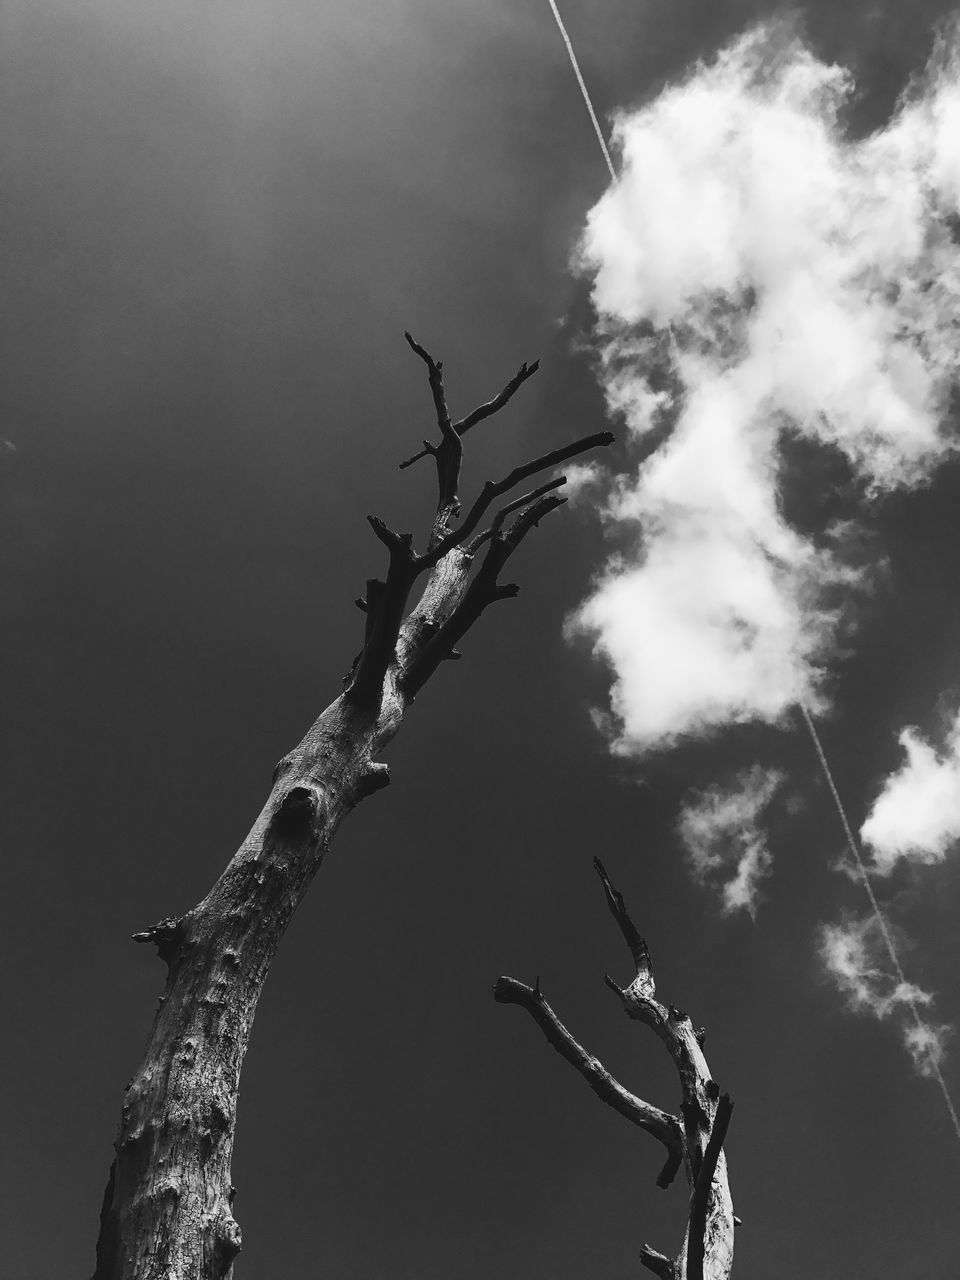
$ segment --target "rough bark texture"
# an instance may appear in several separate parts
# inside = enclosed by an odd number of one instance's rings
[[[678,1254],[672,1259],[645,1245],[639,1254],[643,1265],[663,1280],[728,1280],[732,1268],[735,1220],[722,1146],[733,1105],[713,1079],[703,1053],[704,1032],[696,1029],[683,1011],[658,1001],[649,951],[598,858],[594,860],[609,906],[631,952],[637,972],[625,989],[605,975],[605,982],[617,994],[627,1015],[651,1028],[664,1044],[676,1068],[681,1092],[680,1116],[669,1115],[625,1090],[569,1033],[543,998],[538,983],[532,988],[509,977],[500,977],[493,990],[498,1002],[520,1004],[535,1018],[551,1044],[578,1069],[601,1099],[660,1141],[667,1151],[667,1161],[657,1183],[666,1188],[682,1163],[690,1190],[688,1229]]]
[[[497,581],[509,556],[541,518],[564,501],[551,491],[564,481],[556,479],[497,513],[491,526],[466,545],[494,500],[522,479],[612,438],[605,434],[590,437],[515,470],[501,482],[487,482],[462,525],[450,528],[457,515],[463,432],[501,408],[537,367],[525,365],[495,399],[454,424],[447,411],[441,365],[407,335],[411,347],[426,364],[441,436],[439,445],[426,443],[419,457],[435,457],[440,497],[424,554],[415,553],[411,535],[398,535],[372,517],[369,523],[390,554],[385,581],[371,580],[360,606],[366,615],[364,643],[339,698],[323,711],[300,743],[277,765],[271,794],[244,842],[205,899],[179,919],[164,919],[135,938],[154,944],[169,970],[143,1061],[126,1089],[115,1158],[104,1197],[94,1280],[230,1280],[242,1238],[232,1212],[231,1166],[239,1079],[261,989],[284,931],[318,869],[342,820],[360,800],[387,785],[390,774],[378,757],[395,733],[416,693],[488,605],[516,594],[517,587]],[[419,604],[407,614],[408,599],[421,577],[425,584]],[[520,513],[504,533],[505,515],[518,508]]]

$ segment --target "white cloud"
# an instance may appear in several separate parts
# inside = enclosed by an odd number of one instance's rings
[[[588,495],[595,492],[597,488],[602,482],[603,474],[599,465],[595,463],[575,464],[565,466],[562,473],[566,478],[566,482],[563,488],[563,495],[569,502],[576,503],[582,501]]]
[[[822,708],[824,672],[834,650],[838,616],[831,604],[836,584],[859,579],[826,529],[813,541],[789,526],[781,506],[782,441],[792,434],[842,454],[871,494],[922,484],[956,444],[944,427],[950,385],[960,366],[953,319],[960,311],[960,250],[950,234],[960,195],[960,168],[953,129],[960,119],[960,77],[950,60],[881,132],[858,142],[846,138],[837,117],[852,88],[847,72],[824,64],[774,26],[756,30],[645,108],[619,116],[614,130],[623,172],[589,214],[578,257],[592,284],[601,377],[610,411],[620,416],[648,456],[614,484],[607,517],[634,539],[634,546],[611,561],[570,627],[588,636],[612,669],[617,750],[634,753],[738,721],[778,722],[798,699]]]
[[[921,1075],[932,1076],[942,1063],[946,1052],[946,1041],[952,1033],[952,1028],[947,1024],[933,1024],[921,1021],[911,1026],[906,1026],[903,1030],[905,1044],[917,1070]]]
[[[870,852],[873,867],[882,874],[889,873],[901,858],[927,864],[942,861],[948,851],[960,838],[960,715],[959,711],[946,737],[945,749],[941,754],[923,740],[915,728],[905,728],[898,737],[907,757],[900,768],[887,778],[860,831],[861,839]]]
[[[821,935],[821,956],[828,971],[854,1011],[871,1015],[880,1020],[893,1019],[899,1026],[904,1043],[920,1075],[934,1075],[945,1054],[945,1043],[952,1030],[947,1024],[935,1024],[922,1017],[919,1011],[930,1007],[933,999],[929,993],[887,972],[878,961],[883,945],[878,919],[872,915],[858,922],[824,926]]]
[[[783,775],[777,771],[755,766],[739,773],[729,786],[715,786],[695,794],[682,810],[678,824],[678,833],[685,848],[692,872],[699,883],[714,883],[720,888],[724,912],[729,914],[742,909],[755,917],[759,885],[769,871],[772,860],[760,819],[783,780]]]

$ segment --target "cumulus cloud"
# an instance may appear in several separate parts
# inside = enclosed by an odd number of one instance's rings
[[[724,912],[730,914],[743,909],[755,918],[759,885],[770,870],[772,859],[760,819],[784,779],[779,771],[755,767],[739,772],[729,786],[718,785],[695,794],[683,808],[678,823],[678,833],[684,846],[693,875],[701,883],[716,885],[720,891]]]
[[[960,196],[960,73],[948,57],[881,132],[857,141],[845,136],[840,115],[853,86],[845,70],[819,61],[779,27],[762,27],[645,107],[619,116],[614,131],[622,172],[590,213],[579,250],[579,266],[591,278],[599,368],[609,410],[623,418],[643,460],[613,483],[606,515],[632,545],[611,560],[570,626],[588,637],[612,669],[616,750],[635,753],[746,720],[777,723],[797,700],[823,708],[825,675],[837,638],[836,586],[859,580],[835,529],[807,535],[790,526],[782,510],[783,442],[797,437],[843,457],[867,500],[889,491],[921,485],[956,444],[945,428],[947,401],[960,358],[953,320],[960,310],[960,250],[954,236]]]
[[[906,757],[900,768],[887,778],[860,831],[861,839],[871,855],[872,865],[879,873],[888,874],[901,859],[930,864],[943,860],[948,851],[960,838],[960,715],[959,711],[947,734],[944,750],[939,752],[922,738],[916,728],[905,728],[898,736]]]
[[[828,971],[854,1011],[870,1015],[882,1020],[891,1019],[899,1026],[904,1043],[919,1074],[935,1076],[945,1054],[945,1042],[952,1030],[948,1025],[929,1022],[920,1013],[920,1009],[929,1010],[933,998],[929,993],[884,969],[880,961],[884,946],[879,920],[872,915],[858,922],[824,926],[821,935],[821,956]]]

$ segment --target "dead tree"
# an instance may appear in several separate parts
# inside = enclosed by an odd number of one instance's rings
[[[415,550],[412,534],[396,533],[377,517],[367,519],[389,556],[385,576],[367,581],[365,597],[356,602],[366,617],[363,644],[339,696],[319,715],[300,743],[277,763],[270,794],[251,831],[205,898],[182,916],[164,919],[134,937],[154,945],[167,967],[166,983],[143,1060],[126,1088],[114,1159],[103,1201],[94,1280],[223,1280],[229,1278],[242,1240],[232,1210],[231,1167],[239,1077],[263,983],[286,927],[318,869],[342,820],[359,801],[389,784],[388,767],[379,758],[419,691],[444,660],[458,657],[457,644],[490,604],[516,596],[520,588],[499,578],[509,558],[537,523],[566,500],[555,492],[565,481],[556,476],[496,509],[495,504],[528,478],[552,472],[565,461],[613,440],[608,432],[593,434],[514,468],[500,480],[486,482],[462,519],[459,491],[465,434],[504,407],[539,364],[524,364],[496,397],[455,422],[447,409],[441,364],[407,334],[408,343],[427,369],[440,436],[401,466],[431,456],[437,468],[438,502],[423,551]],[[414,588],[422,584],[419,602],[409,607]]]
[[[644,1245],[640,1262],[662,1280],[727,1280],[731,1272],[735,1224],[723,1145],[733,1105],[711,1077],[703,1052],[704,1030],[695,1030],[686,1013],[655,998],[655,982],[649,951],[626,910],[622,895],[613,887],[599,858],[593,863],[602,882],[608,905],[632,954],[637,974],[625,989],[604,974],[604,981],[617,995],[627,1016],[651,1028],[667,1048],[678,1074],[681,1093],[680,1116],[667,1113],[629,1092],[567,1031],[541,993],[538,977],[533,987],[502,975],[493,987],[497,1002],[520,1005],[531,1014],[552,1046],[581,1073],[596,1094],[621,1115],[657,1139],[665,1149],[666,1159],[656,1184],[668,1188],[682,1164],[690,1189],[688,1225],[683,1244],[674,1259]]]

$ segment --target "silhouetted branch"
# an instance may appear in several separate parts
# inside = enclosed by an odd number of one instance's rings
[[[463,418],[452,424],[457,435],[461,436],[482,420],[499,412],[508,402],[523,383],[538,371],[540,362],[538,360],[529,365],[524,361],[517,373],[493,399],[479,406]],[[407,468],[424,457],[437,455],[437,448],[431,442],[424,440],[422,449],[399,464],[401,470]],[[406,333],[406,337],[413,350],[428,364],[428,368],[436,364],[424,349]]]
[[[501,975],[494,987],[494,999],[501,1004],[516,1004],[527,1010],[540,1027],[551,1046],[583,1076],[594,1093],[623,1117],[652,1135],[666,1148],[669,1158],[665,1169],[677,1170],[681,1165],[683,1145],[682,1130],[678,1119],[649,1104],[628,1091],[605,1069],[601,1063],[581,1046],[561,1022],[540,991],[539,984],[532,988],[511,977]]]
[[[494,535],[485,562],[493,566],[499,563],[501,567],[533,528],[537,527],[541,519],[554,510],[566,504],[568,498],[548,492],[539,497],[520,513],[507,532]],[[506,548],[505,552],[497,552],[496,548],[501,546]]]
[[[405,338],[412,349],[426,364],[428,371],[428,378],[436,409],[438,425],[443,437],[447,437],[453,429],[446,403],[442,374],[442,361],[436,361],[425,348],[416,341],[409,332],[405,331]],[[428,449],[427,442],[423,442]]]
[[[474,539],[467,549],[470,555],[474,555],[484,543],[500,531],[507,516],[517,510],[532,503],[545,494],[567,483],[567,476],[560,476],[544,484],[537,489],[526,493],[506,505],[497,512],[490,527]]]
[[[423,440],[423,447],[420,451],[408,458],[400,462],[399,467],[400,471],[406,469],[421,459],[428,456],[432,456],[436,454],[436,447],[429,441]]]
[[[437,512],[430,540],[431,548],[444,537],[450,518],[459,512],[458,488],[463,454],[463,445],[457,430],[452,426],[446,402],[442,373],[442,362],[435,360],[409,333],[404,332],[408,344],[427,366],[429,383],[433,397],[441,439],[439,446],[432,446],[424,440],[425,451],[435,458],[437,470],[439,494]]]
[[[541,471],[546,470],[596,447],[605,447],[613,443],[614,437],[611,432],[600,432],[578,440],[513,469],[507,476],[498,482],[487,481],[466,517],[457,529],[447,534],[435,547],[432,554],[438,558],[455,547],[464,543],[477,527],[481,519],[495,498],[506,493],[524,479]]]
[[[469,414],[454,424],[454,430],[461,436],[479,422],[496,413],[505,406],[522,384],[538,371],[540,362],[536,360],[529,367],[524,361],[517,373],[493,399],[477,407]]]
[[[398,534],[393,531],[380,519],[374,516],[368,516],[367,520],[377,537],[392,555],[399,553],[403,554],[412,561],[412,534]]]

